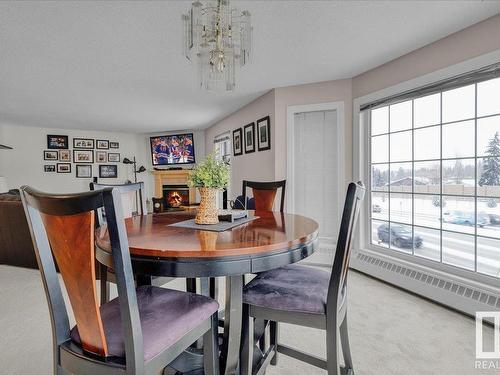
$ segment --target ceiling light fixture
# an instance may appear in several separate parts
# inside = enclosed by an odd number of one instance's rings
[[[183,16],[184,26],[184,52],[187,59],[197,63],[200,86],[211,91],[231,91],[235,88],[239,68],[249,62],[251,54],[252,35],[251,14],[247,10],[241,11],[231,7],[229,0],[209,0],[204,3],[197,1],[193,3],[190,11]]]

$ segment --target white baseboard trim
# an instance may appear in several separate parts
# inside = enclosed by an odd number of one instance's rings
[[[354,269],[437,302],[474,317],[477,311],[500,311],[500,288],[496,288],[471,280],[467,280],[457,276],[406,261],[367,249],[362,249],[354,252],[351,258],[350,266]]]

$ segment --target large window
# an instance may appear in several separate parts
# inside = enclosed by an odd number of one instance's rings
[[[230,163],[231,151],[231,140],[230,135],[229,133],[225,133],[225,134],[215,137],[214,142],[214,147],[215,155],[216,159],[221,160],[221,159],[227,162],[228,163]]]
[[[500,277],[500,77],[400,102],[371,109],[371,143],[371,199],[370,206],[371,244],[398,252],[495,277]]]

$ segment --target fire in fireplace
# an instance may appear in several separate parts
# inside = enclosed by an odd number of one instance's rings
[[[163,193],[164,203],[166,208],[177,208],[184,205],[189,205],[189,187],[186,185],[163,185]]]

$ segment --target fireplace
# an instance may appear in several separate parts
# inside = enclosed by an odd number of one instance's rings
[[[155,198],[164,200],[164,193],[163,188],[166,186],[174,188],[186,187],[190,171],[186,169],[181,169],[179,170],[154,170],[153,173],[155,181]],[[195,187],[189,187],[189,204],[195,204],[197,201],[197,195]],[[166,205],[163,206],[166,208]]]
[[[190,204],[189,195],[189,187],[186,185],[163,185],[163,191],[164,207],[167,209],[173,209],[178,208],[181,206],[186,206]]]

